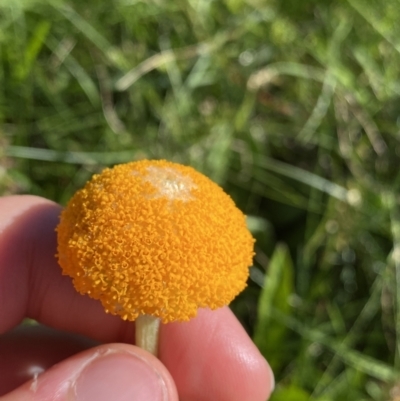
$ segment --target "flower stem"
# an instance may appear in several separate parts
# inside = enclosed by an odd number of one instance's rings
[[[135,321],[135,327],[136,345],[141,348],[151,353],[156,356],[158,352],[158,340],[160,323],[160,319],[156,317],[148,315],[140,315]]]

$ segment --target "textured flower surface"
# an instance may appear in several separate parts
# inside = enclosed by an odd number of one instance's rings
[[[188,320],[195,316],[199,307],[217,308],[228,304],[246,285],[249,269],[252,262],[254,241],[246,226],[245,217],[232,200],[219,186],[193,168],[162,160],[154,161],[144,160],[115,166],[95,176],[80,190],[72,198],[62,213],[58,229],[58,258],[64,274],[71,276],[76,289],[81,293],[100,300],[108,313],[119,315],[124,319],[133,320],[142,314],[157,316],[164,322]]]

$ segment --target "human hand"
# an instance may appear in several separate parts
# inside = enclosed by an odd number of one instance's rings
[[[54,230],[58,222],[60,207],[52,202],[33,196],[13,196],[0,199],[0,334],[12,329],[25,317],[31,317],[53,328],[81,334],[102,344],[88,349],[93,343],[88,340],[62,339],[63,348],[57,350],[61,359],[66,356],[65,347],[68,343],[75,344],[71,352],[87,349],[62,361],[11,392],[0,397],[1,401],[32,400],[82,400],[87,401],[118,400],[221,401],[266,401],[273,387],[273,375],[267,364],[230,310],[226,307],[215,311],[200,310],[197,317],[186,323],[173,323],[162,325],[160,336],[159,359],[131,344],[134,338],[134,325],[115,316],[105,314],[100,303],[77,293],[73,287],[69,277],[62,276],[55,257],[56,249],[56,235]],[[7,355],[11,357],[21,351],[21,346],[8,335]],[[41,354],[45,360],[50,352],[54,358],[54,344],[49,341]],[[3,345],[0,368],[13,365],[6,359]],[[0,375],[0,385],[5,376]]]

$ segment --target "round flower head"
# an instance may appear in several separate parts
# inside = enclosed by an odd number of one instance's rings
[[[215,309],[228,304],[246,285],[249,269],[252,262],[254,241],[245,224],[245,217],[225,192],[208,178],[189,167],[166,161],[151,161],[146,160],[114,166],[93,177],[84,187],[75,194],[61,215],[58,231],[58,258],[64,274],[71,276],[75,287],[79,292],[101,301],[106,311],[120,316],[124,319],[134,320],[140,315],[147,314],[161,318],[163,322],[188,320],[195,316],[199,307]]]

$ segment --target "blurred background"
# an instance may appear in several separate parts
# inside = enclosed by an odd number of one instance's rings
[[[23,193],[39,195],[64,204],[93,174],[113,164],[144,158],[164,158],[193,166],[223,186],[248,217],[249,227],[257,239],[255,259],[247,289],[231,304],[234,311],[274,369],[278,385],[272,401],[400,400],[400,171],[400,0],[339,1],[297,0],[106,0],[0,0],[0,191],[1,195]]]

